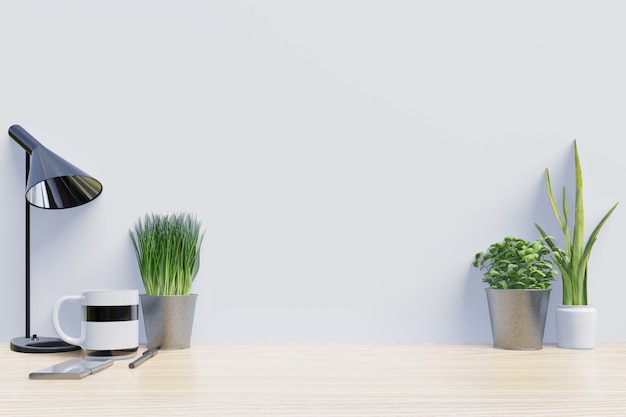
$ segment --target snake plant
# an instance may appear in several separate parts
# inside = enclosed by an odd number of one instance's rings
[[[563,305],[587,305],[587,266],[593,245],[596,241],[600,230],[617,206],[617,203],[609,210],[593,230],[585,244],[584,237],[584,216],[582,171],[576,141],[574,141],[575,171],[575,181],[576,185],[573,232],[570,228],[568,206],[566,195],[566,186],[563,187],[562,200],[562,214],[557,205],[553,193],[548,169],[545,170],[545,176],[550,203],[564,236],[565,249],[559,248],[538,224],[534,224],[552,251],[554,261],[560,271],[563,285]]]

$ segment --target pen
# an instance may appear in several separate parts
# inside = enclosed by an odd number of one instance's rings
[[[129,368],[132,369],[136,368],[138,366],[149,359],[156,355],[158,351],[158,347],[156,347],[147,350],[143,352],[142,356],[137,359],[129,364]]]

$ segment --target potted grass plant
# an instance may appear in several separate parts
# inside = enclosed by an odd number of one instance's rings
[[[557,272],[550,257],[550,250],[543,238],[531,241],[507,235],[503,241],[494,243],[484,252],[476,253],[472,266],[485,271],[482,280],[490,285],[486,290],[493,340],[495,348],[522,350],[537,350],[543,348],[543,338],[551,285]]]
[[[134,247],[139,269],[146,294],[140,294],[148,347],[158,347],[162,349],[178,349],[190,347],[190,342],[197,294],[191,294],[192,284],[199,270],[200,254],[204,233],[201,229],[201,222],[194,216],[188,213],[176,213],[174,214],[148,214],[142,219],[140,218],[129,232]]]
[[[553,254],[553,258],[561,273],[563,288],[562,304],[556,308],[557,339],[559,347],[578,349],[590,349],[594,347],[595,343],[596,321],[597,313],[594,306],[588,304],[587,283],[587,267],[592,248],[602,227],[616,208],[617,203],[608,211],[593,230],[585,243],[584,236],[583,186],[581,165],[576,140],[574,142],[575,176],[575,196],[573,230],[571,230],[569,213],[565,185],[562,194],[562,214],[557,205],[553,193],[548,169],[545,170],[545,177],[549,199],[554,213],[564,237],[564,249],[560,248],[554,242],[538,224],[535,225],[548,244]]]

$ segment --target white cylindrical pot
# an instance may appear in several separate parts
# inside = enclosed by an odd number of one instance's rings
[[[559,347],[571,349],[593,349],[595,345],[597,316],[597,312],[594,306],[590,305],[557,305],[556,312],[557,340]]]

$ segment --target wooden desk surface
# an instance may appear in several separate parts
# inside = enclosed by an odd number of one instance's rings
[[[130,360],[116,361],[113,366],[100,373],[78,380],[29,380],[28,373],[81,355],[77,353],[51,354],[23,354],[10,351],[8,344],[0,344],[0,415],[5,416],[213,416],[476,416],[626,416],[626,344],[602,344],[589,351],[568,350],[549,345],[538,351],[506,351],[483,345],[396,344],[197,344],[186,350],[163,351],[134,370],[127,367]]]

